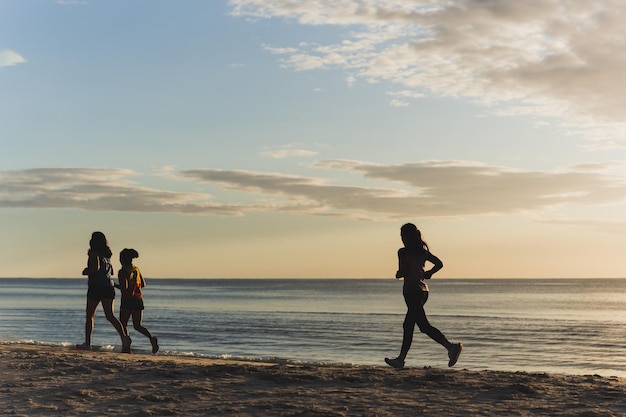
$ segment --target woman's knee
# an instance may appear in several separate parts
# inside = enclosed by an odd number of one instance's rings
[[[403,323],[403,329],[407,330],[411,330],[413,329],[415,325],[415,321],[407,318]]]
[[[429,334],[432,332],[433,328],[429,323],[421,323],[423,324],[418,323],[418,325],[420,332],[425,334]]]

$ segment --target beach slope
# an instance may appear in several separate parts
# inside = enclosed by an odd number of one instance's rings
[[[78,351],[68,348],[15,344],[0,345],[0,403],[3,409],[2,415],[17,416],[167,416],[404,416],[412,415],[435,416],[626,416],[626,379],[595,376],[576,376],[426,368],[396,370],[386,367],[360,367],[337,365],[305,366],[181,357]]]

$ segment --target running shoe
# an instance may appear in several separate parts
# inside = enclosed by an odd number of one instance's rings
[[[460,355],[463,348],[463,346],[460,342],[456,344],[452,344],[454,345],[448,350],[449,361],[448,366],[451,367],[455,365],[458,360]]]
[[[404,366],[405,362],[402,360],[401,360],[398,358],[393,359],[385,358],[385,362],[390,366],[397,369],[402,369]]]
[[[81,343],[83,344],[76,344],[75,347],[78,350],[92,350],[92,346],[86,343]]]

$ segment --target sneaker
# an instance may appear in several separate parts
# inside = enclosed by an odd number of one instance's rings
[[[402,369],[404,366],[405,362],[402,360],[401,360],[398,358],[393,359],[385,358],[385,362],[390,366],[397,369]]]
[[[122,346],[121,353],[131,353],[130,344],[131,346],[132,341],[130,337],[131,336],[123,336],[122,339]]]
[[[152,353],[155,354],[159,351],[159,348],[158,341],[157,337],[152,337],[151,336],[150,341],[152,345]]]
[[[83,344],[76,344],[75,347],[78,350],[92,350],[92,346],[86,343],[81,343]]]
[[[459,357],[464,346],[460,343],[456,343],[458,344],[453,344],[453,345],[448,351],[449,361],[448,366],[451,367],[455,365],[458,360]]]

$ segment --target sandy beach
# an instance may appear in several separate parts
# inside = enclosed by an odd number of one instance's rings
[[[619,378],[463,370],[461,365],[458,369],[412,368],[397,370],[386,367],[362,367],[335,365],[307,366],[137,354],[79,351],[73,349],[22,344],[0,345],[0,414],[11,416],[290,416],[559,416],[626,416],[626,380]]]

